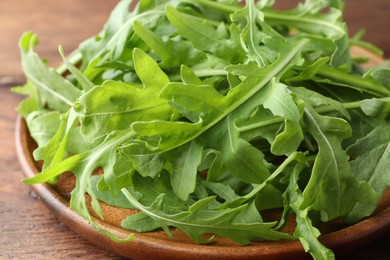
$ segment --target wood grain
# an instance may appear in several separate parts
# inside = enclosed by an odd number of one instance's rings
[[[112,8],[117,2],[117,0],[85,0],[81,1],[69,0],[36,0],[32,1],[24,0],[1,0],[0,7],[0,44],[1,48],[0,53],[1,61],[0,70],[0,74],[3,79],[0,82],[10,82],[15,79],[22,80],[19,58],[18,41],[22,34],[27,31],[32,31],[38,35],[40,42],[37,48],[37,52],[48,58],[50,65],[55,65],[59,63],[60,59],[58,52],[58,46],[62,45],[65,51],[69,52],[75,49],[80,42],[96,34],[100,31]]]
[[[57,51],[58,45],[63,45],[67,53],[78,46],[79,42],[97,33],[101,28],[116,0],[85,0],[81,1],[73,0],[1,0],[0,7],[0,182],[0,259],[17,259],[32,258],[45,259],[62,258],[71,259],[75,258],[86,259],[120,259],[122,258],[107,252],[79,237],[60,222],[54,214],[30,191],[30,187],[19,182],[23,176],[15,155],[14,140],[14,134],[16,115],[15,108],[22,97],[10,93],[10,86],[17,84],[24,81],[19,64],[19,55],[17,45],[19,37],[24,31],[31,30],[39,34],[41,44],[37,52],[49,59],[51,65],[59,62]],[[390,36],[389,32],[390,18],[390,0],[346,0],[346,19],[349,25],[349,30],[353,34],[360,28],[367,28],[367,33],[365,39],[375,43],[385,51],[385,57],[390,58]],[[348,256],[338,259],[390,259],[390,233],[380,239]],[[286,5],[287,1],[279,1],[281,5]]]

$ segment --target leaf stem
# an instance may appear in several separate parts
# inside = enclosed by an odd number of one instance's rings
[[[228,74],[226,70],[222,69],[194,69],[193,71],[197,77],[201,77],[218,76],[226,76]]]
[[[225,76],[229,73],[226,70],[222,69],[203,68],[201,69],[191,68],[194,73],[197,77],[202,78],[217,76]],[[171,81],[180,81],[181,79],[181,75],[178,73],[174,74],[169,76]]]
[[[250,131],[259,128],[267,126],[284,122],[285,119],[281,117],[276,117],[271,119],[260,122],[253,124],[240,127],[238,127],[238,131],[241,132]],[[361,102],[364,100],[359,100],[357,101],[344,103],[342,104],[344,108],[348,110],[352,110],[357,109],[361,107]],[[334,112],[338,111],[337,110],[334,106],[323,106],[315,109],[317,113],[324,114]],[[377,99],[386,102],[390,102],[390,97],[385,97],[383,98],[379,98]]]
[[[228,13],[233,13],[240,9],[239,7],[230,5],[207,0],[195,0],[193,1],[197,2],[202,5],[213,9],[216,10]]]
[[[254,129],[263,127],[275,124],[280,123],[284,121],[284,119],[280,117],[276,117],[271,119],[255,123],[255,124],[248,125],[240,127],[238,127],[239,132],[243,132],[252,130]]]
[[[236,207],[240,205],[241,205],[255,196],[259,192],[270,182],[274,179],[292,162],[298,157],[300,153],[296,151],[295,151],[289,155],[283,162],[263,183],[255,185],[253,185],[253,189],[247,194],[232,201],[226,203],[221,206],[221,208],[229,208]]]
[[[337,70],[333,70],[325,67],[324,66],[318,74],[319,75],[326,77],[324,78],[332,79],[336,80],[336,81],[360,88],[364,90],[369,93],[379,95],[386,96],[390,96],[390,90],[384,88],[380,89],[379,90],[378,85],[377,85],[372,82],[363,79],[359,76],[355,75],[347,74]]]
[[[335,23],[314,18],[308,17],[302,17],[294,14],[288,13],[281,11],[274,11],[262,10],[264,13],[265,20],[271,24],[281,24],[294,26],[293,24],[295,23],[311,25],[315,25],[323,28],[323,30],[328,30],[333,31],[335,35],[342,35],[345,33],[342,27],[338,26]]]
[[[299,23],[300,24],[314,25],[322,27],[324,31],[332,31],[336,35],[342,35],[345,33],[341,26],[328,21],[318,19],[310,17],[304,17],[297,15],[293,13],[288,13],[285,11],[279,11],[263,9],[261,10],[264,14],[265,20],[271,24],[278,24],[291,25]],[[234,13],[242,7],[223,4],[208,0],[193,0],[204,6],[220,11],[228,13]]]
[[[78,48],[72,52],[72,53],[67,56],[66,57],[66,58],[71,64],[76,65],[82,60],[82,56],[81,52],[79,48]],[[57,73],[61,75],[63,75],[68,69],[65,63],[66,62],[61,62],[61,63],[56,69]]]

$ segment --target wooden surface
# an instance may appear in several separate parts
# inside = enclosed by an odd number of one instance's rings
[[[10,87],[21,83],[25,80],[21,72],[17,43],[20,36],[24,31],[31,30],[39,34],[41,44],[38,51],[41,55],[49,59],[50,64],[55,65],[60,61],[57,52],[58,45],[63,45],[66,53],[77,47],[80,41],[97,33],[101,28],[108,16],[111,9],[117,1],[113,0],[85,0],[81,1],[73,0],[1,0],[0,5],[0,259],[14,258],[19,259],[26,258],[51,259],[66,258],[71,259],[75,258],[88,259],[96,258],[103,259],[122,259],[105,251],[86,241],[71,231],[56,218],[31,191],[29,187],[19,181],[24,177],[15,155],[14,134],[16,115],[15,108],[20,100],[20,96],[10,93]],[[390,58],[390,0],[347,0],[346,19],[352,34],[363,27],[367,30],[366,39],[376,44],[385,51],[385,57]],[[342,258],[349,259],[390,259],[390,233],[383,237],[356,252]],[[283,5],[288,0],[278,1]]]

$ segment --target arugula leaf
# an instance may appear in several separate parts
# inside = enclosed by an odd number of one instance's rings
[[[305,108],[303,121],[305,128],[313,137],[316,141],[319,149],[313,167],[312,175],[303,193],[303,201],[301,207],[310,207],[311,209],[320,211],[322,220],[327,221],[346,214],[350,211],[352,206],[351,201],[372,201],[373,191],[371,187],[368,183],[359,181],[352,173],[348,161],[348,157],[341,145],[341,141],[350,135],[351,130],[347,122],[341,119],[321,116],[316,113],[312,108]]]
[[[238,11],[232,15],[232,20],[235,21],[241,18],[245,18],[247,23],[242,32],[241,36],[242,40],[247,52],[248,57],[248,61],[253,61],[257,63],[260,68],[271,62],[275,59],[275,54],[269,49],[261,46],[264,40],[269,36],[257,28],[257,23],[261,23],[264,19],[264,14],[259,10],[255,6],[254,1],[247,1],[246,6]],[[273,54],[274,57],[270,56],[267,52],[271,52],[271,56]]]
[[[88,91],[94,86],[93,82],[90,81],[77,67],[73,65],[65,55],[62,47],[59,47],[59,52],[64,61],[65,64],[68,69],[76,79],[79,83],[84,91]]]
[[[24,95],[28,95],[28,97],[27,97],[20,102],[17,108],[17,112],[24,118],[26,118],[29,114],[41,109],[37,91],[33,84],[27,80],[26,84],[22,86],[18,86],[11,88],[11,91],[18,94]]]
[[[136,73],[142,82],[142,85],[112,81],[106,81],[103,85],[95,87],[79,98],[74,107],[81,124],[81,132],[87,140],[92,140],[106,135],[114,130],[120,130],[129,129],[132,122],[140,120],[159,119],[169,119],[172,115],[173,111],[166,100],[160,99],[157,95],[161,90],[169,81],[168,77],[158,66],[154,60],[140,49],[134,49],[133,54],[133,59]]]
[[[390,142],[389,127],[388,123],[377,127],[365,137],[362,138],[348,148],[347,153],[352,157],[352,161],[349,162],[353,173],[356,175],[359,180],[367,181],[375,191],[375,199],[369,203],[361,201],[357,202],[347,216],[347,221],[353,222],[370,215],[375,209],[386,188],[390,185],[390,180],[388,172],[389,166],[389,148]]]
[[[132,0],[121,0],[112,11],[110,16],[108,20],[105,25],[101,35],[93,37],[81,43],[80,47],[80,51],[83,57],[82,69],[84,69],[89,65],[91,60],[95,60],[94,58],[101,49],[109,43],[119,30],[124,26],[125,26],[130,16],[129,11],[130,4],[132,3]],[[119,44],[123,42],[118,42]],[[91,62],[92,64],[95,62]]]
[[[63,112],[67,111],[72,105],[75,100],[80,96],[81,92],[79,89],[74,86],[55,71],[46,65],[33,50],[39,40],[36,35],[30,32],[26,32],[21,38],[19,43],[21,54],[23,72],[31,83],[36,87],[39,94],[39,98],[38,100],[41,107],[44,107],[46,103],[50,108]]]
[[[361,108],[362,110],[366,115],[383,119],[387,118],[388,115],[390,111],[390,105],[388,100],[372,98],[373,99],[362,100],[361,103]]]
[[[56,133],[61,123],[60,118],[60,114],[56,111],[47,112],[45,111],[35,111],[28,114],[26,118],[26,122],[31,135],[37,143],[39,147],[45,146],[53,137]]]
[[[136,213],[138,214],[131,215],[127,217],[121,222],[121,226],[127,229],[132,230],[139,232],[147,232],[155,230],[159,228],[161,226],[147,215],[143,213]]]
[[[187,201],[190,194],[195,191],[196,178],[197,174],[197,170],[200,163],[201,157],[201,146],[194,141],[185,145],[178,151],[179,153],[177,157],[173,163],[173,170],[171,174],[171,184],[173,189],[178,197],[184,201]]]
[[[293,235],[298,237],[304,247],[305,251],[310,253],[315,259],[335,259],[334,253],[323,245],[318,241],[318,237],[320,234],[319,230],[315,227],[314,227],[312,222],[308,215],[309,211],[308,208],[302,208],[302,204],[304,200],[304,196],[301,191],[298,184],[299,174],[303,170],[302,165],[298,164],[290,176],[289,184],[284,194],[284,198],[288,204],[293,210],[296,214],[296,218],[297,226]]]
[[[184,201],[178,197],[172,187],[170,173],[167,171],[161,171],[159,178],[142,177],[141,175],[137,174],[133,174],[133,185],[132,189],[136,192],[135,195],[139,202],[145,205],[152,205],[156,198],[162,194],[165,194],[165,202],[163,206],[163,210],[167,212],[173,213],[177,213],[187,209],[190,204],[194,203],[191,197],[187,199],[189,200]],[[123,195],[122,191],[119,193]]]
[[[289,46],[285,46],[283,50],[285,55],[263,69],[266,76],[258,78],[245,80],[239,85],[233,89],[225,96],[220,95],[216,90],[206,86],[197,86],[193,88],[190,95],[185,84],[175,83],[167,84],[161,92],[160,96],[172,101],[176,107],[180,107],[193,106],[186,110],[198,112],[207,111],[205,114],[199,117],[198,121],[193,124],[185,122],[172,122],[153,120],[155,121],[139,121],[132,124],[132,130],[141,136],[158,136],[160,141],[158,146],[152,146],[151,152],[155,153],[170,150],[195,138],[218,122],[240,106],[262,89],[272,78],[277,76],[290,66],[297,57],[307,41],[303,40]],[[141,140],[139,144],[133,145],[132,149],[136,152],[141,151],[145,153],[145,149],[148,144]],[[187,96],[191,96],[192,102],[187,102]],[[182,138],[178,143],[177,132]],[[175,128],[175,132],[170,130]],[[182,113],[185,110],[180,109]],[[204,98],[207,94],[207,99]],[[197,103],[192,101],[197,100]]]
[[[345,30],[343,22],[341,22],[341,10],[334,8],[330,8],[328,13],[322,13],[318,12],[319,9],[323,9],[324,5],[317,7],[316,6],[317,12],[311,12],[311,5],[307,4],[305,5],[301,5],[294,9],[287,12],[277,11],[268,9],[264,11],[264,15],[265,21],[272,25],[284,25],[295,28],[301,31],[309,33],[318,34],[326,36],[332,39],[338,39],[345,34]],[[310,1],[313,2],[322,2],[320,1]]]
[[[302,129],[299,123],[295,121],[293,121],[285,120],[284,124],[285,126],[284,131],[280,133],[276,136],[274,141],[271,146],[271,153],[277,155],[284,155],[292,153],[292,152],[297,150],[302,141],[303,141],[304,137]]]
[[[194,47],[200,50],[210,52],[216,56],[233,62],[239,60],[243,57],[244,53],[241,49],[241,47],[238,42],[233,39],[219,38],[218,35],[217,29],[205,20],[200,20],[194,17],[182,13],[170,6],[167,6],[166,15],[172,26],[176,28],[181,36],[188,39],[193,43]]]
[[[264,162],[264,153],[254,147],[249,143],[239,137],[239,133],[235,127],[231,122],[229,115],[223,127],[227,129],[223,139],[221,140],[224,145],[221,149],[221,157],[225,164],[228,169],[239,178],[246,182],[251,183],[262,183],[265,179],[269,177],[270,173]]]
[[[135,209],[135,207],[131,205],[124,195],[121,193],[117,193],[114,197],[111,191],[102,191],[98,190],[98,183],[101,177],[102,176],[92,176],[91,179],[91,185],[93,193],[93,194],[97,199],[115,207],[126,208]]]
[[[292,239],[289,235],[275,231],[271,229],[274,223],[267,223],[263,222],[250,224],[240,223],[229,223],[229,221],[237,217],[246,207],[239,207],[235,209],[227,209],[222,211],[209,208],[209,205],[216,199],[212,196],[199,201],[192,205],[189,210],[178,214],[170,215],[162,211],[161,208],[164,202],[164,194],[160,195],[153,204],[149,207],[143,205],[138,202],[128,190],[122,188],[122,191],[131,203],[137,206],[138,209],[158,223],[171,237],[173,236],[168,227],[174,226],[182,230],[193,239],[198,242],[203,243],[209,242],[212,238],[204,239],[201,235],[213,233],[227,237],[241,244],[247,244],[252,240],[261,240],[265,239],[269,240]]]
[[[62,117],[61,122],[55,135],[43,146],[39,147],[35,150],[33,155],[36,160],[43,160],[44,162],[43,168],[45,168],[56,164],[62,161],[65,157],[68,151],[67,148],[67,144],[70,133],[71,126],[74,124],[75,120],[74,112],[73,114],[71,110],[70,112],[66,114]]]
[[[306,158],[304,154],[296,152],[294,152],[277,167],[268,177],[265,181],[260,184],[254,184],[252,188],[249,192],[244,195],[227,202],[223,205],[222,204],[221,208],[229,208],[236,207],[245,203],[256,197],[265,187],[279,176],[280,176],[287,167],[294,162],[299,163],[306,164]]]
[[[70,206],[79,214],[90,222],[93,227],[107,235],[116,241],[126,241],[133,238],[133,234],[124,240],[117,237],[95,223],[90,214],[85,196],[85,194],[89,194],[91,198],[91,204],[94,211],[103,219],[100,206],[91,186],[91,176],[96,169],[100,167],[104,170],[106,167],[106,174],[110,173],[110,168],[115,164],[115,154],[113,148],[117,147],[126,140],[130,138],[135,133],[131,132],[113,132],[100,144],[90,151],[74,155],[60,162],[57,162],[44,170],[39,174],[31,178],[23,180],[27,183],[31,184],[49,181],[64,172],[68,171],[73,172],[76,178],[76,186],[71,194]],[[107,183],[112,185],[113,183],[108,181]],[[110,180],[116,180],[112,178],[107,178]],[[114,183],[114,188],[118,185]],[[63,151],[62,147],[59,151]]]
[[[384,86],[388,89],[390,89],[390,79],[389,81],[390,75],[390,70],[388,69],[386,69],[382,68],[384,69],[380,69],[374,70],[374,71],[370,73],[370,77],[371,76],[378,82]]]

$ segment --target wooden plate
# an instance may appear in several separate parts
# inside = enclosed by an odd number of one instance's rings
[[[124,243],[115,243],[109,238],[97,231],[85,220],[72,210],[69,206],[69,194],[74,184],[74,180],[72,174],[65,174],[56,185],[40,184],[32,187],[46,205],[56,214],[60,220],[81,236],[101,247],[116,254],[134,259],[241,259],[307,259],[311,258],[309,254],[305,253],[299,240],[293,241],[261,242],[255,242],[245,246],[241,246],[229,240],[218,237],[212,243],[205,245],[200,245],[193,242],[184,234],[177,230],[173,230],[176,239],[172,240],[162,230],[148,233],[135,233],[135,237],[132,241]],[[334,251],[337,257],[357,249],[387,233],[390,232],[390,189],[387,190],[374,215],[351,226],[346,226],[336,221],[326,224],[320,228],[322,234],[320,240],[323,244]],[[26,177],[33,177],[39,170],[41,165],[33,160],[32,152],[37,146],[30,136],[24,120],[18,117],[16,128],[16,146],[19,160]],[[102,203],[102,210],[106,220],[102,221],[95,217],[95,221],[100,225],[120,237],[127,237],[131,232],[120,227],[120,221],[126,216],[136,211],[116,208]],[[367,51],[360,49],[353,49],[353,53],[360,56],[373,57]],[[286,226],[286,231],[290,232],[295,228],[292,221]],[[377,64],[382,61],[379,57],[374,56],[370,64]],[[268,217],[272,217],[276,212],[268,212]]]

